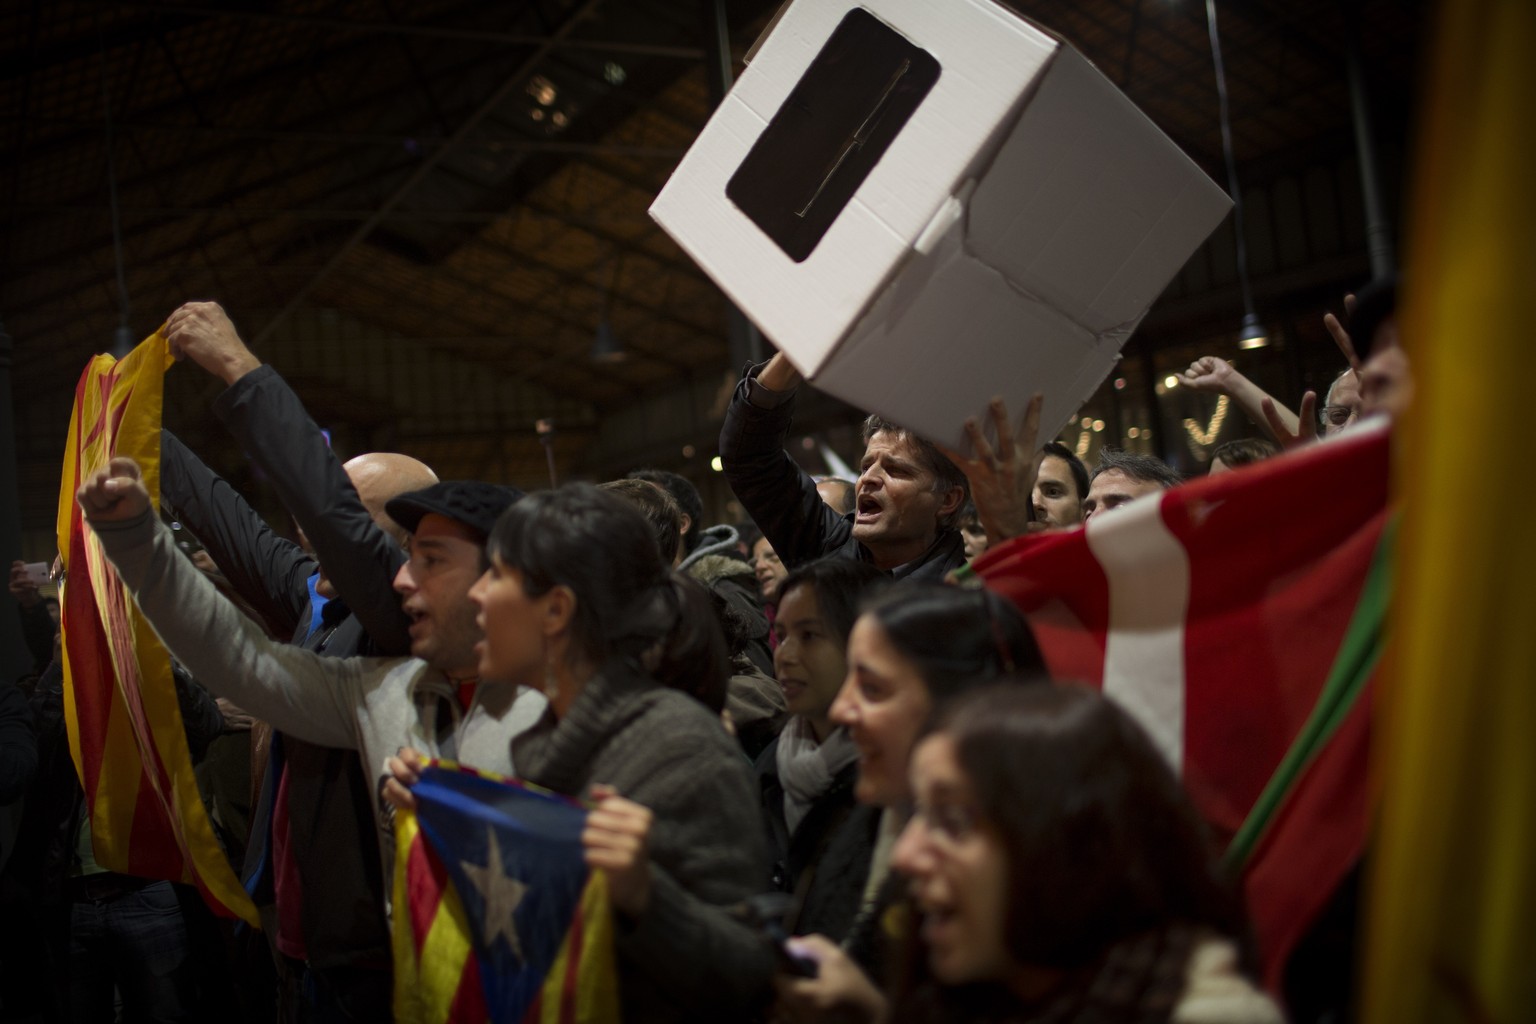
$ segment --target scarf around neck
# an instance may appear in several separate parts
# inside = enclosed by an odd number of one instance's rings
[[[857,760],[858,752],[844,727],[835,729],[818,745],[808,721],[798,714],[791,717],[780,734],[776,755],[777,774],[784,791],[784,814],[788,833],[792,835],[814,802],[829,790],[839,772]]]

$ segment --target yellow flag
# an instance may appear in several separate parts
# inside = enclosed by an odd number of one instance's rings
[[[127,875],[194,883],[214,910],[256,924],[256,912],[218,844],[197,788],[172,675],[169,655],[122,585],[74,499],[80,483],[116,455],[137,460],[151,495],[157,498],[163,375],[171,360],[165,338],[157,332],[119,362],[104,354],[91,359],[79,381],[64,460],[58,516],[58,541],[68,574],[61,601],[65,676],[64,707],[70,750],[87,799],[94,857],[104,867]]]
[[[1536,174],[1536,4],[1528,0],[1444,0],[1428,38],[1435,53],[1415,171],[1399,324],[1417,383],[1416,404],[1402,426],[1396,458],[1404,516],[1394,640],[1381,690],[1386,732],[1377,765],[1384,801],[1372,859],[1366,938],[1365,1019],[1383,1024],[1418,1021],[1523,1022],[1536,1016],[1536,673],[1536,541],[1531,532],[1530,418],[1536,375]]]

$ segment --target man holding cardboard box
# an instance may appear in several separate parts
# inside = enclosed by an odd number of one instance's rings
[[[794,391],[802,378],[783,354],[776,355],[757,372],[749,372],[738,387],[725,419],[719,444],[723,467],[732,489],[787,567],[792,567],[825,555],[840,555],[868,562],[898,578],[938,580],[965,563],[964,543],[954,520],[970,492],[966,476],[934,444],[874,416],[865,423],[866,449],[856,487],[854,511],[840,516],[822,501],[813,479],[798,467],[782,447],[790,428]]]
[[[785,8],[650,208],[653,218],[783,354],[741,389],[721,454],[734,447],[737,495],[756,517],[760,495],[741,485],[742,459],[774,461],[780,486],[797,500],[801,489],[778,448],[789,415],[772,398],[803,375],[823,391],[953,449],[969,444],[987,461],[966,423],[995,394],[1016,410],[1040,392],[1039,437],[1053,437],[1102,383],[1151,304],[1232,208],[1229,198],[1093,65],[1054,34],[993,0],[795,0]],[[837,537],[885,568],[937,576],[950,551],[944,522],[887,549],[886,539],[910,524],[873,489],[876,503],[843,524],[806,512],[802,523],[758,523],[786,561],[817,553]],[[1013,438],[997,432],[997,403],[984,427],[1002,463]]]

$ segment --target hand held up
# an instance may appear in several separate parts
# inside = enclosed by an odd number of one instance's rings
[[[19,560],[12,561],[9,582],[9,591],[21,607],[28,608],[36,606],[41,600],[38,584],[30,576],[26,564]]]
[[[1037,392],[1031,398],[1016,430],[1010,427],[1006,405],[1001,397],[993,397],[988,410],[998,441],[995,450],[973,417],[964,426],[974,454],[970,459],[940,445],[941,450],[967,477],[979,520],[991,545],[1027,532],[1033,517],[1033,488],[1043,456],[1043,449],[1037,446],[1043,396]]]
[[[1280,414],[1272,398],[1267,397],[1262,400],[1262,409],[1273,434],[1282,447],[1288,449],[1300,446],[1316,440],[1319,426],[1316,412],[1317,396],[1315,392],[1309,390],[1304,394],[1299,411],[1297,428],[1294,432],[1289,429],[1285,420]]]
[[[216,302],[190,302],[181,306],[170,315],[163,329],[173,356],[178,359],[188,358],[229,385],[262,364],[248,349],[222,307]]]
[[[87,519],[94,523],[98,523],[130,520],[144,513],[151,506],[150,497],[144,485],[138,465],[131,459],[119,457],[112,459],[109,464],[93,473],[81,486],[77,492],[77,499]]]
[[[1180,382],[1185,386],[1197,391],[1225,394],[1230,392],[1236,371],[1226,360],[1213,356],[1205,356],[1197,359],[1180,375]]]

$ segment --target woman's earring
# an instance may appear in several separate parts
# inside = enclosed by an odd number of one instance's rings
[[[544,695],[553,702],[559,690],[559,681],[552,661],[546,654],[545,663]]]

